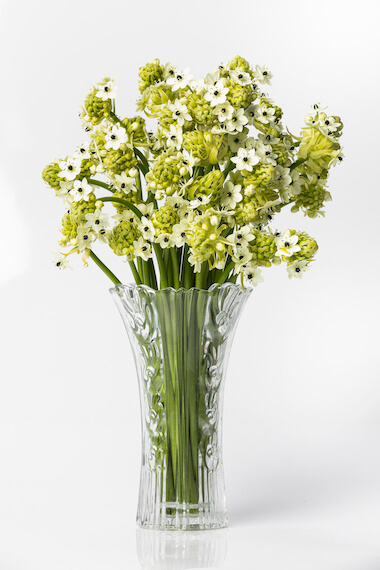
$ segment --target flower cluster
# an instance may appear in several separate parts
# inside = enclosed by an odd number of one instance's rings
[[[163,64],[156,60],[140,68],[138,111],[145,113],[149,126],[143,117],[121,118],[115,111],[116,82],[108,76],[94,86],[86,98],[80,116],[89,139],[71,155],[51,163],[43,170],[43,178],[64,202],[66,210],[62,223],[60,246],[66,250],[56,256],[55,263],[60,268],[67,267],[67,256],[75,252],[83,254],[85,262],[90,256],[115,283],[119,281],[92,251],[96,242],[103,242],[129,263],[136,281],[156,288],[160,286],[209,287],[212,283],[235,282],[238,278],[254,285],[263,280],[260,268],[286,263],[289,277],[301,277],[309,267],[319,246],[307,233],[288,229],[281,233],[270,228],[275,215],[289,204],[292,212],[301,211],[311,219],[324,214],[324,203],[332,198],[327,188],[329,169],[343,158],[340,143],[342,124],[339,117],[328,115],[320,105],[314,105],[299,136],[291,135],[282,123],[282,109],[262,90],[271,83],[272,74],[266,66],[251,67],[244,58],[238,56],[198,80],[171,63]]]

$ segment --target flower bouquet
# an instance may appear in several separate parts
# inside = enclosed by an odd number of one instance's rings
[[[261,268],[286,263],[289,277],[301,277],[309,269],[319,246],[305,231],[290,229],[280,232],[270,226],[276,214],[286,207],[312,218],[323,215],[324,203],[332,198],[326,187],[330,167],[343,159],[339,142],[342,130],[341,118],[327,114],[319,104],[314,105],[299,136],[292,134],[282,126],[282,111],[262,89],[271,82],[272,74],[266,66],[252,68],[246,60],[238,56],[198,80],[169,63],[162,66],[158,59],[140,68],[138,111],[146,114],[123,118],[115,109],[115,81],[107,77],[94,86],[86,98],[80,116],[89,139],[70,156],[47,165],[42,177],[63,201],[66,209],[62,222],[61,252],[56,254],[54,263],[61,269],[67,267],[69,255],[80,253],[86,266],[90,258],[114,282],[111,290],[125,323],[134,352],[140,385],[143,437],[143,448],[138,515],[139,525],[151,528],[217,528],[227,524],[221,449],[221,408],[224,372],[233,335],[241,310],[253,287],[263,280]],[[101,242],[129,264],[135,284],[124,285],[94,251]]]

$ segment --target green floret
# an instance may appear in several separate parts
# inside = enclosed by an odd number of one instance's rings
[[[163,67],[160,63],[158,59],[157,59],[152,62],[147,64],[139,69],[139,75],[140,79],[139,84],[139,89],[142,94],[148,87],[149,87],[159,82],[163,81]]]
[[[120,149],[116,150],[108,150],[105,155],[103,159],[104,164],[110,174],[113,175],[117,174],[119,175],[128,170],[137,166],[137,160],[133,150],[127,147],[126,146],[125,150]]]
[[[116,225],[108,235],[108,241],[109,245],[116,255],[121,256],[127,256],[127,260],[130,261],[134,258],[134,247],[133,242],[138,240],[141,234],[138,230],[135,224],[129,221],[123,220]]]
[[[87,96],[84,105],[89,118],[91,123],[95,125],[99,124],[102,120],[109,117],[112,109],[112,103],[110,99],[104,100],[96,96],[97,90],[94,86],[91,92]]]
[[[50,164],[45,167],[42,173],[42,177],[45,182],[51,187],[56,190],[60,190],[60,182],[62,179],[58,175],[61,170],[59,166],[58,162],[60,161],[56,160]]]
[[[238,68],[247,73],[250,71],[250,65],[247,60],[240,56],[235,56],[231,61],[229,66],[231,70]]]
[[[273,261],[276,251],[277,251],[276,238],[274,234],[270,232],[264,231],[255,231],[255,240],[250,242],[249,249],[252,254],[252,259],[257,265],[261,266],[270,267]]]
[[[77,238],[77,230],[79,225],[86,223],[86,214],[95,212],[96,206],[96,197],[92,192],[88,197],[88,201],[82,200],[72,203],[69,210],[64,216],[62,220],[62,225],[61,232],[63,236],[59,244],[63,246],[70,245],[71,240]]]

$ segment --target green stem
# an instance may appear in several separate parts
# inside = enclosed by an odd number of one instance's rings
[[[303,159],[301,158],[297,160],[289,167],[291,172],[294,168],[296,168],[300,165],[306,162],[307,159]]]
[[[230,272],[234,269],[235,263],[236,262],[232,261],[228,263],[224,270],[219,277],[216,282],[220,284],[223,284],[226,280],[228,277]]]
[[[113,193],[115,190],[111,188],[111,186],[103,182],[92,179],[89,179],[87,180],[89,184],[98,186],[104,188]]]
[[[118,117],[117,116],[112,110],[110,113],[110,118],[114,120],[115,122],[120,123],[121,123],[121,119]]]
[[[129,264],[131,268],[133,275],[137,285],[143,284],[140,276],[133,261],[129,261]]]
[[[134,147],[134,151],[136,155],[140,158],[142,165],[142,166],[141,170],[144,176],[145,176],[150,169],[149,163],[144,155],[138,148]]]
[[[175,248],[170,248],[170,252],[172,264],[173,280],[174,287],[175,289],[179,289],[180,285],[179,280],[179,264],[178,259],[177,252]]]
[[[120,284],[121,284],[121,282],[110,270],[96,255],[93,251],[90,251],[90,257],[98,266],[111,280],[115,285]]]
[[[230,160],[229,160],[223,172],[224,176],[224,178],[226,178],[230,171],[234,169],[236,166],[236,164]]]
[[[107,201],[119,203],[123,205],[134,212],[138,217],[140,219],[141,219],[143,215],[137,207],[135,206],[130,202],[121,198],[113,197],[102,197],[98,199],[103,202],[107,202]]]
[[[160,288],[166,288],[168,285],[166,270],[163,258],[163,251],[158,244],[154,243],[153,242],[153,247],[155,252],[157,261],[158,263],[160,275]]]

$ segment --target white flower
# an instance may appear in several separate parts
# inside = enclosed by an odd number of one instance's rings
[[[97,85],[99,85],[98,89],[96,93],[96,96],[104,101],[110,99],[114,99],[116,94],[117,87],[115,86],[113,78],[109,80],[105,80],[101,83]]]
[[[253,125],[254,120],[256,120],[256,117],[259,106],[252,103],[245,109],[245,114],[248,120],[248,124]]]
[[[275,181],[278,188],[280,192],[281,197],[284,201],[288,201],[290,193],[293,191],[290,187],[292,183],[292,178],[290,174],[290,169],[281,166],[280,164],[275,167]]]
[[[238,109],[234,109],[231,119],[227,121],[228,127],[230,131],[234,131],[241,132],[243,131],[243,127],[248,123],[248,119],[244,113],[244,109],[240,108]]]
[[[190,263],[193,267],[195,269],[193,269],[195,273],[199,273],[201,270],[202,262],[205,260],[201,259],[200,259],[193,254],[191,253],[188,257],[189,264]]]
[[[70,193],[73,201],[77,202],[83,199],[83,200],[88,201],[89,196],[92,191],[92,186],[88,183],[86,177],[81,180],[74,180],[73,187]]]
[[[90,142],[87,142],[79,146],[75,154],[76,156],[80,156],[82,160],[85,159],[89,159],[91,158],[91,154],[89,148],[90,146]]]
[[[211,196],[207,196],[200,194],[194,200],[190,201],[189,205],[191,209],[196,209],[209,203],[211,199]]]
[[[311,267],[308,267],[308,261],[303,260],[299,260],[287,266],[289,280],[291,277],[302,278],[304,272],[309,271]]]
[[[259,282],[263,282],[264,280],[261,274],[261,269],[260,269],[252,264],[246,264],[248,265],[244,268],[243,273],[249,284],[254,286],[255,287],[257,286]]]
[[[221,203],[222,205],[232,209],[235,209],[238,202],[242,201],[243,197],[241,193],[241,184],[234,185],[232,181],[228,181],[225,185],[222,191],[221,196]]]
[[[108,150],[112,149],[116,150],[120,149],[120,146],[128,142],[128,135],[126,130],[123,126],[113,125],[111,131],[107,134],[105,138],[106,142],[105,147]]]
[[[267,107],[266,105],[262,104],[257,108],[255,116],[255,119],[260,122],[264,124],[268,124],[274,120],[275,118],[275,109],[271,107]]]
[[[66,268],[69,267],[69,262],[66,255],[63,255],[59,253],[53,253],[54,257],[53,264],[58,268],[61,270]]]
[[[252,259],[252,253],[250,253],[248,249],[240,249],[236,251],[236,253],[231,255],[232,258],[235,263],[234,272],[235,276],[241,272],[245,272],[244,271],[249,263]]]
[[[232,105],[226,101],[225,103],[220,104],[216,105],[214,109],[214,113],[218,116],[218,121],[223,122],[231,119],[233,115],[234,109]]]
[[[180,99],[176,99],[173,103],[168,103],[168,109],[172,112],[172,116],[177,122],[179,126],[183,126],[186,121],[190,121],[192,120],[191,116],[188,111],[187,105],[181,103]]]
[[[231,234],[226,238],[237,251],[240,248],[248,248],[249,242],[254,240],[256,236],[252,233],[252,229],[250,226],[246,225],[242,226],[232,234]]]
[[[219,69],[215,69],[212,73],[209,73],[205,76],[204,81],[207,89],[210,86],[214,86],[220,79],[220,71]]]
[[[68,182],[62,181],[60,181],[60,190],[57,191],[56,195],[64,200],[68,203],[71,204],[73,201],[73,197],[71,193],[72,189],[73,189],[74,183],[73,181]]]
[[[271,81],[270,81],[273,76],[273,75],[269,70],[266,65],[260,66],[256,65],[254,75],[256,79],[262,83],[266,84],[271,85]]]
[[[233,81],[243,86],[249,85],[252,83],[252,79],[249,73],[245,72],[239,68],[237,68],[229,71],[229,74],[232,80]]]
[[[237,132],[234,134],[229,134],[227,140],[228,140],[228,144],[230,148],[233,152],[237,152],[240,147],[244,147],[247,139],[247,133],[243,131],[244,132]],[[245,131],[247,130],[246,128]]]
[[[177,72],[177,66],[172,65],[170,62],[169,62],[165,64],[163,71],[163,76],[165,81],[166,81],[171,78],[175,77],[175,76]]]
[[[170,131],[166,133],[167,135],[167,146],[170,147],[177,148],[175,149],[180,150],[182,143],[183,137],[182,133],[182,129],[180,126],[170,125]]]
[[[107,213],[103,213],[98,207],[94,213],[88,213],[85,215],[86,223],[84,227],[92,229],[95,233],[99,233],[110,225],[109,219],[109,215]]]
[[[341,124],[338,120],[337,122],[334,117],[330,117],[326,116],[320,123],[319,128],[322,133],[323,134],[327,137],[334,137],[334,134],[337,130]]]
[[[256,156],[254,149],[250,150],[247,150],[243,148],[239,148],[237,155],[230,160],[235,163],[237,170],[243,170],[252,171],[252,167],[256,165],[260,160],[258,156]]]
[[[140,203],[142,204],[138,204],[138,208],[143,215],[144,216],[148,219],[150,219],[153,213],[154,209],[154,204],[152,203],[144,204],[146,203]]]
[[[214,107],[220,104],[223,104],[226,100],[226,95],[229,91],[228,87],[224,87],[223,81],[217,81],[214,85],[210,86],[204,97],[205,100],[209,101],[211,106]]]
[[[189,209],[189,201],[185,199],[180,196],[167,196],[165,204],[175,209],[180,217],[181,219]]]
[[[171,246],[171,235],[167,233],[161,233],[155,240],[155,242],[159,244],[161,247],[161,248],[165,249],[170,246]]]
[[[173,226],[173,232],[171,238],[172,243],[178,248],[183,246],[186,242],[187,234],[190,230],[191,225],[188,220],[185,218]]]
[[[320,126],[320,121],[316,119],[315,115],[306,115],[305,118],[305,122],[306,126],[310,127],[314,127],[316,128]]]
[[[79,251],[84,251],[85,249],[89,249],[91,244],[95,239],[95,235],[87,228],[83,225],[79,225],[77,229],[77,234],[76,243]]]
[[[277,163],[275,159],[279,156],[275,154],[272,149],[271,145],[266,145],[261,141],[263,140],[258,140],[256,146],[256,153],[260,158],[262,163],[265,164],[270,164],[274,166],[276,166]]]
[[[133,242],[134,249],[134,253],[136,257],[140,257],[145,261],[149,260],[148,259],[153,257],[151,244],[147,241],[146,242],[142,236],[138,240]]]
[[[166,80],[167,85],[173,86],[172,87],[172,91],[176,91],[179,89],[184,89],[189,83],[193,76],[189,75],[189,70],[187,67],[183,72],[177,71],[176,72],[174,76],[170,76],[170,78]]]
[[[192,154],[192,152],[188,152],[188,151],[184,149],[181,153],[180,157],[182,157],[182,162],[183,166],[181,166],[179,170],[182,177],[188,174],[192,177],[193,172],[193,168],[195,165],[195,159]]]
[[[268,144],[273,145],[277,144],[280,142],[280,138],[278,137],[276,137],[272,134],[266,133],[268,134],[260,133],[258,135],[258,139],[260,139],[264,144]]]
[[[58,164],[61,170],[57,176],[64,178],[69,181],[73,181],[80,173],[81,168],[82,158],[78,156],[67,157],[67,160],[60,160]]]
[[[289,257],[302,249],[297,245],[298,239],[298,234],[291,235],[290,229],[285,231],[285,232],[276,238],[277,251],[274,256],[282,257],[280,256]]]
[[[295,168],[290,173],[292,180],[289,185],[289,189],[292,195],[299,195],[302,190],[302,188],[304,184],[304,179],[300,176],[300,172]]]
[[[148,240],[150,241],[154,239],[155,235],[155,229],[153,224],[151,220],[149,220],[146,216],[142,216],[138,228],[142,234],[144,240]]]
[[[126,172],[123,172],[119,175],[115,174],[114,176],[115,182],[116,187],[120,190],[122,190],[125,194],[129,194],[129,193],[137,190],[136,186],[135,185],[135,178],[134,178],[127,176]]]

